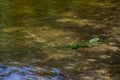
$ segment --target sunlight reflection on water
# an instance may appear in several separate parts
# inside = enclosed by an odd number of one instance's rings
[[[54,74],[54,76],[53,74],[50,78],[40,77],[34,74],[39,73],[39,71],[34,69],[34,67],[24,67],[20,68],[8,66],[1,64],[0,65],[0,80],[64,80],[64,76],[61,76],[61,74],[65,74],[64,73],[60,71],[61,70],[55,68],[51,69],[51,71],[50,72]]]

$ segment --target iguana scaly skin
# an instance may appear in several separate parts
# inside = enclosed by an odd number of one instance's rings
[[[69,47],[71,49],[78,49],[80,47],[92,47],[95,42],[96,44],[99,40],[99,38],[94,38],[92,39],[87,42],[78,43],[72,44],[66,44],[65,46]]]

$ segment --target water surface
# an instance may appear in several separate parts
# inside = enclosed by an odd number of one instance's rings
[[[119,63],[120,35],[119,31],[120,23],[119,24],[120,17],[120,12],[119,1],[109,0],[102,1],[98,0],[91,0],[93,1],[87,0],[48,0],[22,0],[18,1],[14,0],[0,0],[0,64],[0,79],[3,80],[61,80],[115,80],[119,80],[120,68]],[[62,45],[72,43],[77,43],[87,41],[91,39],[95,37],[100,37],[100,43],[92,48],[80,48],[76,50],[72,50]]]

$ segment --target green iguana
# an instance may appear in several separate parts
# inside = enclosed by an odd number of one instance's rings
[[[96,44],[99,40],[99,38],[95,38],[91,39],[89,41],[80,43],[70,44],[66,44],[65,46],[69,47],[71,49],[78,49],[80,47],[92,47],[95,42]]]

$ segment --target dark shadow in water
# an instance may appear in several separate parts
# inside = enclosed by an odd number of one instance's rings
[[[111,76],[113,79],[114,80],[119,80],[120,78],[120,51],[117,52],[110,58],[108,62],[110,63],[110,70]]]
[[[119,50],[115,51],[110,51],[112,55],[111,58],[110,58],[106,60],[109,65],[110,70],[109,71],[111,74],[112,79],[115,80],[119,80],[120,78],[120,40],[118,39],[114,39],[114,42],[117,44],[115,46],[119,47]]]
[[[90,51],[86,49],[79,49],[77,52],[79,53],[74,55],[78,55],[80,54],[82,55],[77,57],[75,56],[72,57],[77,59],[79,60],[72,63],[74,64],[75,62],[79,62],[73,66],[75,66],[73,70],[67,70],[71,72],[69,73],[74,73],[72,74],[71,74],[73,78],[73,79],[78,80],[79,80],[80,77],[83,80],[88,80],[84,77],[89,77],[90,80],[96,79],[94,80],[101,79],[99,80],[104,80],[108,79],[103,76],[107,76],[106,77],[108,76],[109,78],[109,75],[112,80],[118,80],[120,79],[119,74],[120,76],[120,51],[115,51],[107,49],[108,50],[102,51],[97,51],[93,50],[92,52],[92,50]],[[102,73],[101,69],[102,70],[103,68],[104,72]],[[79,61],[80,60],[82,61]],[[74,77],[75,76],[77,77]]]
[[[76,35],[77,36],[90,39],[93,37],[100,37],[101,38],[103,34],[109,34],[109,29],[110,31],[111,27],[104,27],[99,29],[95,29],[94,26],[92,26],[88,24],[84,25],[86,26],[81,26],[76,24],[72,22],[68,23],[58,23],[54,25],[53,23],[53,28],[60,29],[64,31],[70,31],[75,33]]]
[[[18,46],[14,47],[13,47],[5,49],[3,48],[4,49],[0,51],[0,61],[3,62],[7,62],[9,64],[10,63],[11,65],[10,61],[11,62],[17,61],[15,62],[21,62],[27,65],[27,61],[29,64],[30,60],[31,62],[35,60],[39,60],[42,61],[47,58],[47,54],[45,53],[41,50],[40,49],[33,46],[33,47],[22,46],[16,47]],[[32,65],[34,65],[33,63]],[[19,64],[18,65],[19,67]]]

